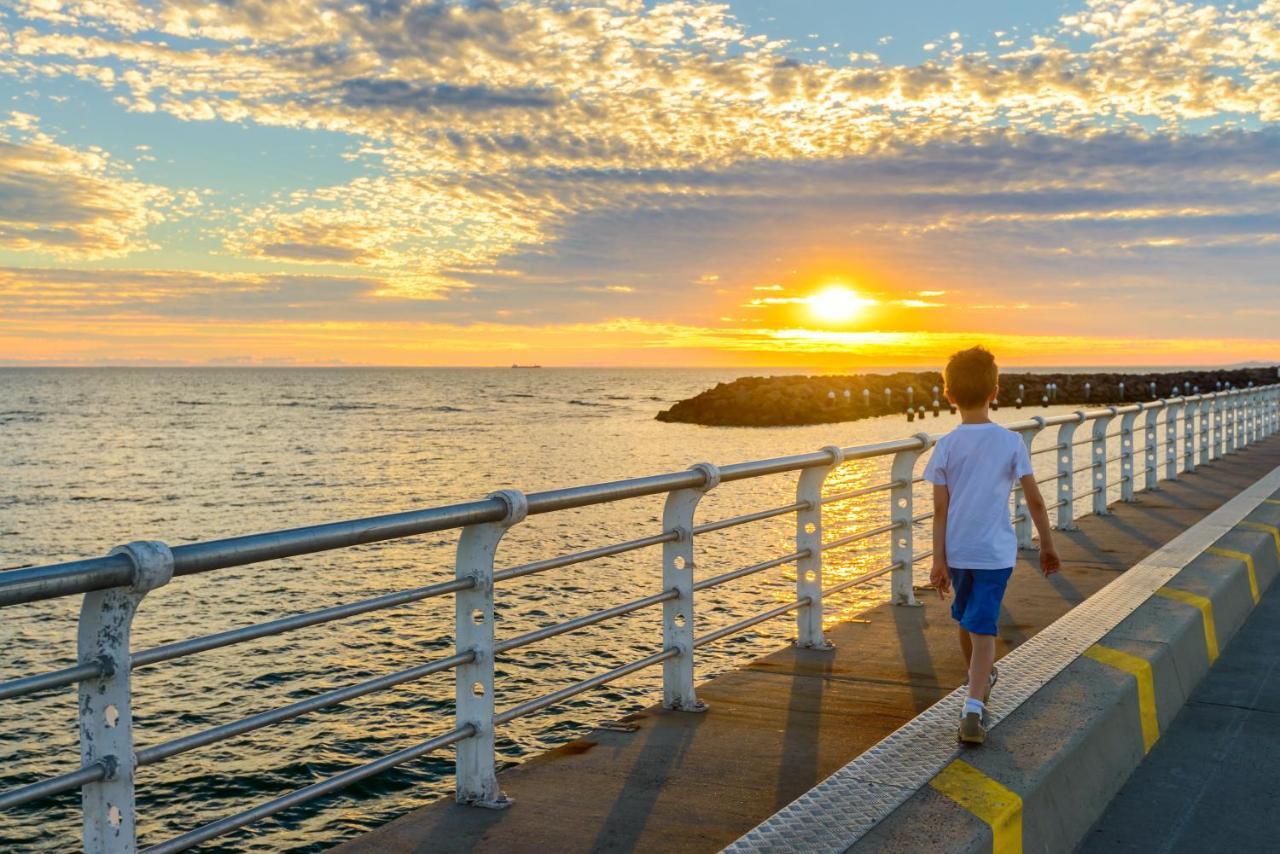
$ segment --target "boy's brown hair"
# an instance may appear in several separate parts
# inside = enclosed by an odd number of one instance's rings
[[[999,372],[993,354],[982,346],[977,346],[952,354],[944,370],[945,390],[958,406],[968,409],[984,405],[997,386]]]

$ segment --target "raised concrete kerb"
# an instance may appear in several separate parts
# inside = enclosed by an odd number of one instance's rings
[[[1244,565],[1227,570],[1216,587],[1198,575],[1203,552],[1226,535],[1280,489],[1279,467],[1003,658],[1000,685],[987,709],[992,732],[985,748],[962,755],[953,736],[963,694],[956,690],[726,848],[730,852],[844,852],[857,842],[860,850],[992,850],[995,833],[1013,833],[1012,803],[1016,802],[1017,838],[1021,841],[1025,821],[1037,849],[1069,851],[1106,804],[1108,781],[1117,788],[1143,755],[1137,680],[1129,673],[1097,675],[1100,662],[1082,657],[1140,609],[1170,609],[1182,618],[1164,621],[1185,635],[1193,623],[1205,639],[1214,604],[1220,602],[1237,617],[1240,594],[1249,595]],[[995,761],[1004,755],[1012,776],[1003,777],[1000,768],[970,769],[992,781],[983,806],[967,811],[945,794],[947,784],[930,785],[944,770]],[[1042,727],[1028,745],[1019,725],[1001,726],[1013,716],[1032,719],[1064,708],[1070,714],[1048,740]],[[1264,550],[1280,575],[1280,554],[1269,535],[1257,530],[1253,548]],[[1062,805],[1085,780],[1092,786],[1078,809]],[[1145,660],[1150,671],[1168,671],[1169,663],[1132,656],[1111,656],[1117,661]],[[1034,698],[1040,691],[1066,691],[1055,705]],[[1183,660],[1181,679],[1204,674]],[[1094,668],[1094,682],[1080,684],[1077,672]],[[1270,505],[1270,514],[1280,526],[1280,505]],[[1028,758],[1038,742],[1040,765]],[[1221,629],[1235,632],[1235,616]],[[1096,681],[1104,677],[1112,682],[1110,690]],[[1040,771],[1018,771],[1021,762]],[[1000,745],[1007,740],[1011,749],[1002,754]],[[1261,551],[1253,561],[1262,566]],[[1203,671],[1212,656],[1205,654]]]

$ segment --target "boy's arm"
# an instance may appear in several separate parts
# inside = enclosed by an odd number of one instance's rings
[[[949,491],[947,485],[933,484],[933,554],[930,584],[937,589],[941,599],[951,589],[946,557],[946,525],[949,502]]]
[[[1046,505],[1034,475],[1025,475],[1019,480],[1023,492],[1026,506],[1039,535],[1040,543],[1040,562],[1042,571],[1046,577],[1060,570],[1061,562],[1054,543]]]

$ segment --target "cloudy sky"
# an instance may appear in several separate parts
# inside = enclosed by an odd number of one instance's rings
[[[1105,0],[1000,0],[980,4],[867,0],[557,0],[291,0],[8,0],[0,9],[0,364],[216,363],[786,365],[920,365],[972,340],[998,347],[1009,364],[1219,364],[1280,355],[1280,0],[1230,3]]]

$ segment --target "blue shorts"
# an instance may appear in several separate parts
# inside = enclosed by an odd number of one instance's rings
[[[952,615],[964,629],[975,634],[996,636],[997,632],[997,620],[1007,584],[1013,568],[995,570],[977,569],[979,570],[949,568],[954,595]]]

